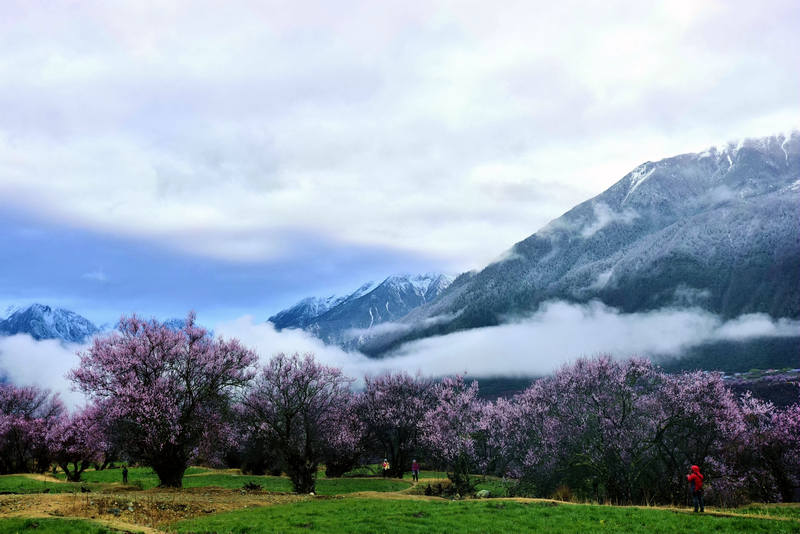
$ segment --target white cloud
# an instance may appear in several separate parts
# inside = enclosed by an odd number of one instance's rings
[[[213,328],[217,335],[227,338],[237,338],[257,352],[263,364],[277,353],[312,353],[323,363],[341,368],[346,375],[355,379],[357,387],[363,384],[363,376],[398,370],[434,376],[468,372],[472,376],[525,376],[546,374],[579,357],[607,353],[619,358],[649,355],[673,355],[702,343],[725,340],[741,341],[752,338],[797,336],[800,331],[800,320],[775,319],[763,314],[749,314],[727,321],[697,308],[669,308],[645,313],[623,314],[598,302],[583,305],[549,301],[529,318],[505,325],[470,330],[408,343],[386,358],[373,360],[358,352],[347,352],[338,347],[327,345],[302,330],[276,331],[271,323],[257,322],[250,315],[218,324]],[[71,390],[65,374],[80,363],[76,352],[87,349],[86,345],[64,344],[54,340],[35,341],[26,334],[0,338],[0,374],[19,384],[36,384],[61,393],[68,405],[75,406],[83,403],[83,396]]]
[[[700,344],[723,340],[743,340],[758,337],[780,337],[797,336],[800,331],[800,321],[784,319],[775,320],[763,314],[749,314],[726,322],[715,315],[697,308],[670,308],[644,313],[623,314],[598,302],[582,305],[551,301],[529,318],[505,325],[475,329],[407,343],[395,354],[379,361],[383,367],[416,370],[433,375],[451,374],[466,371],[475,376],[539,375],[549,373],[563,364],[579,357],[607,353],[617,357],[675,355]]]
[[[706,302],[711,296],[711,291],[707,289],[701,289],[690,287],[685,284],[679,284],[677,288],[675,289],[673,297],[673,304],[677,306],[683,306],[687,307],[692,306],[698,306]]]
[[[596,202],[592,204],[595,219],[582,229],[581,234],[584,238],[588,238],[609,224],[617,222],[625,224],[629,224],[639,216],[637,212],[631,208],[627,208],[620,212],[616,212],[603,202]]]
[[[108,281],[108,277],[102,269],[92,271],[88,272],[81,275],[81,278],[98,282],[103,283]]]
[[[77,353],[87,349],[88,345],[65,343],[55,340],[35,340],[26,333],[5,337],[0,336],[0,376],[5,376],[10,382],[21,385],[36,385],[58,393],[67,405],[72,407],[82,405],[85,401],[84,394],[71,390],[71,384],[66,377],[67,373],[79,364]]]
[[[317,359],[325,364],[341,368],[346,375],[359,381],[363,378],[365,372],[375,372],[380,366],[379,360],[373,360],[358,352],[346,352],[337,346],[327,345],[320,340],[301,330],[295,329],[285,329],[278,332],[270,322],[255,322],[252,316],[244,316],[236,320],[218,323],[214,329],[217,335],[227,338],[237,338],[246,346],[250,347],[258,353],[263,363],[267,362],[270,358],[279,353],[291,354],[296,353],[313,353]]]
[[[344,331],[343,336],[345,340],[355,340],[359,339],[364,340],[390,334],[400,333],[410,331],[415,325],[410,323],[394,322],[385,322],[366,328],[351,328]],[[457,312],[444,314],[423,318],[420,322],[416,323],[417,327],[427,328],[436,325],[451,322],[461,314],[463,310]]]
[[[798,126],[798,78],[785,66],[799,62],[800,41],[795,1],[752,2],[584,3],[510,2],[500,9],[485,2],[274,2],[70,3],[4,3],[0,8],[0,196],[7,203],[73,226],[139,238],[194,254],[246,262],[291,256],[304,232],[349,244],[388,247],[427,255],[462,269],[480,266],[586,197],[600,192],[640,163],[745,136],[765,135]]]
[[[755,337],[790,337],[800,335],[800,321],[783,318],[776,321],[765,314],[757,313],[755,314],[746,314],[727,322],[719,327],[714,334],[716,339],[739,341]]]
[[[403,370],[435,376],[467,372],[474,376],[509,376],[546,374],[579,357],[607,353],[618,357],[675,355],[703,343],[726,340],[743,340],[758,337],[780,337],[797,336],[800,331],[800,321],[784,319],[775,320],[763,314],[749,314],[727,321],[698,308],[668,308],[646,313],[624,314],[597,301],[584,305],[561,302],[548,302],[529,318],[500,326],[474,329],[407,343],[396,352],[381,359],[371,359],[357,352],[346,352],[337,347],[328,345],[300,330],[276,331],[270,323],[254,323],[251,317],[244,317],[235,321],[218,325],[215,330],[222,335],[237,337],[258,351],[264,360],[279,352],[314,352],[321,361],[343,368],[346,374],[359,380],[366,374],[372,375],[389,370]]]
[[[602,289],[607,285],[613,274],[613,268],[609,269],[599,273],[594,281],[589,286],[590,289]]]

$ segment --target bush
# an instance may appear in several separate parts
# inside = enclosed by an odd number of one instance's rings
[[[517,481],[516,484],[512,484],[508,489],[508,495],[514,497],[535,497],[537,494],[537,487],[534,481],[529,478],[524,478]]]
[[[573,496],[572,491],[569,486],[563,484],[558,486],[551,496],[552,499],[567,502],[573,502]]]

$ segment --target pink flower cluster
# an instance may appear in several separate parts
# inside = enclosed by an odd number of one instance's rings
[[[19,387],[9,384],[0,384],[0,474],[31,471],[43,472],[49,468],[50,462],[46,439],[48,431],[62,416],[65,410],[63,405],[58,397],[36,387]]]

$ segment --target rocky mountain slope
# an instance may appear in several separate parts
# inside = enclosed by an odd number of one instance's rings
[[[307,298],[269,318],[277,329],[290,328],[299,328],[307,330],[327,342],[349,347],[357,346],[376,332],[385,331],[388,324],[405,316],[412,310],[427,302],[434,300],[453,282],[451,277],[437,273],[428,273],[421,275],[395,275],[387,278],[378,284],[369,281],[347,297]]]
[[[729,318],[745,313],[763,312],[775,317],[800,317],[800,133],[790,135],[758,139],[642,164],[603,193],[579,205],[513,247],[498,261],[480,271],[462,274],[437,298],[414,309],[400,321],[405,327],[365,340],[360,348],[371,355],[380,355],[406,341],[476,327],[495,325],[532,311],[545,300],[558,299],[581,302],[597,299],[628,313],[670,306],[697,306]]]

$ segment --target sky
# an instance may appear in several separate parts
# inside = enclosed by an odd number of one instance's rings
[[[744,138],[782,133],[800,127],[800,5],[797,1],[537,2],[396,2],[8,1],[0,4],[0,306],[38,302],[67,307],[102,325],[130,312],[166,318],[195,309],[201,322],[212,325],[249,316],[257,323],[304,296],[349,292],[367,281],[402,272],[460,272],[481,267],[576,204],[605,190],[640,163]]]

